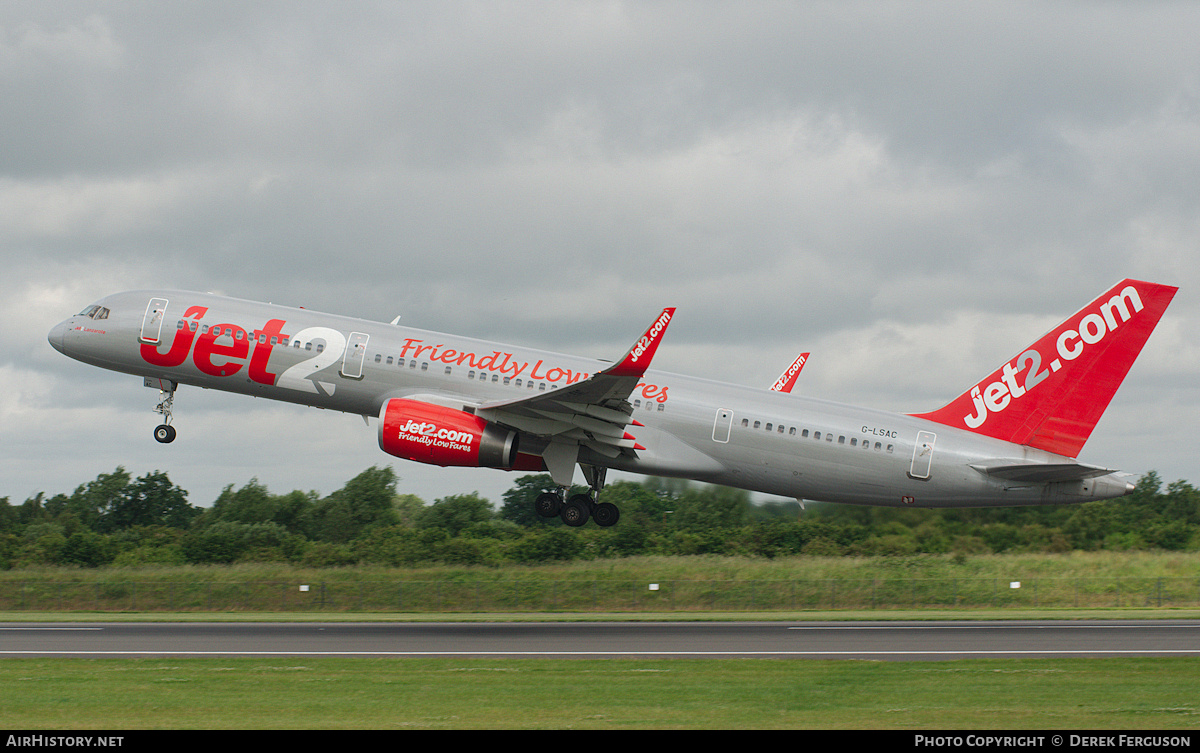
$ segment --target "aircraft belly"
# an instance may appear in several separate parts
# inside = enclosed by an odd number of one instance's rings
[[[725,465],[713,457],[696,449],[669,432],[649,426],[639,428],[638,439],[647,449],[638,451],[636,459],[623,456],[605,463],[608,467],[642,474],[672,477],[686,477],[717,483],[727,470]]]

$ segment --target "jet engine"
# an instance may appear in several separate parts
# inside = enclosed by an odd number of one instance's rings
[[[513,430],[496,425],[467,412],[419,401],[395,398],[385,404],[380,415],[379,444],[384,452],[405,459],[442,466],[487,467],[511,470],[516,460],[518,449],[518,434]]]

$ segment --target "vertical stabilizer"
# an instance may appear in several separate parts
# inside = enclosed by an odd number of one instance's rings
[[[918,417],[1067,456],[1076,458],[1176,292],[1176,287],[1126,279],[1114,286],[945,407]]]

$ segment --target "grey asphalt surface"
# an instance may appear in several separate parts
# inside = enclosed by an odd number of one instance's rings
[[[943,660],[990,657],[1200,656],[1200,620],[1141,620],[1129,621],[874,622],[842,623],[766,622],[394,623],[0,623],[0,658],[30,656],[129,657],[184,656],[334,656],[576,658],[712,658],[732,657],[891,660]]]

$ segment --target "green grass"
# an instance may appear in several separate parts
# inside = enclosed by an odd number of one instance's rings
[[[841,557],[799,556],[772,559],[710,555],[665,557],[647,556],[499,567],[435,565],[420,567],[361,566],[317,568],[281,563],[248,563],[208,566],[199,565],[89,568],[43,567],[0,571],[0,582],[44,581],[178,580],[185,577],[240,581],[349,582],[387,578],[414,580],[694,580],[746,580],[883,578],[901,575],[917,578],[978,578],[1027,579],[1037,577],[1072,578],[1099,577],[1200,577],[1200,558],[1193,552],[1161,552],[1077,551],[1060,554],[921,555],[878,557]]]
[[[993,555],[962,558],[946,555],[899,557],[798,557],[771,559],[740,557],[639,557],[530,566],[393,568],[366,566],[317,569],[278,563],[245,563],[231,566],[116,568],[40,568],[0,571],[0,610],[79,612],[197,611],[362,612],[617,612],[621,613],[731,611],[944,609],[1021,611],[1025,609],[1200,608],[1200,559],[1193,554],[1154,552],[1077,552],[1058,555]]]
[[[757,729],[806,728],[910,730],[957,729],[1195,729],[1200,722],[1200,704],[1196,692],[1200,658],[1155,659],[969,660],[948,662],[889,662],[781,660],[544,660],[208,658],[156,660],[17,659],[0,662],[0,687],[4,688],[0,720],[9,729],[65,730],[70,729]]]

